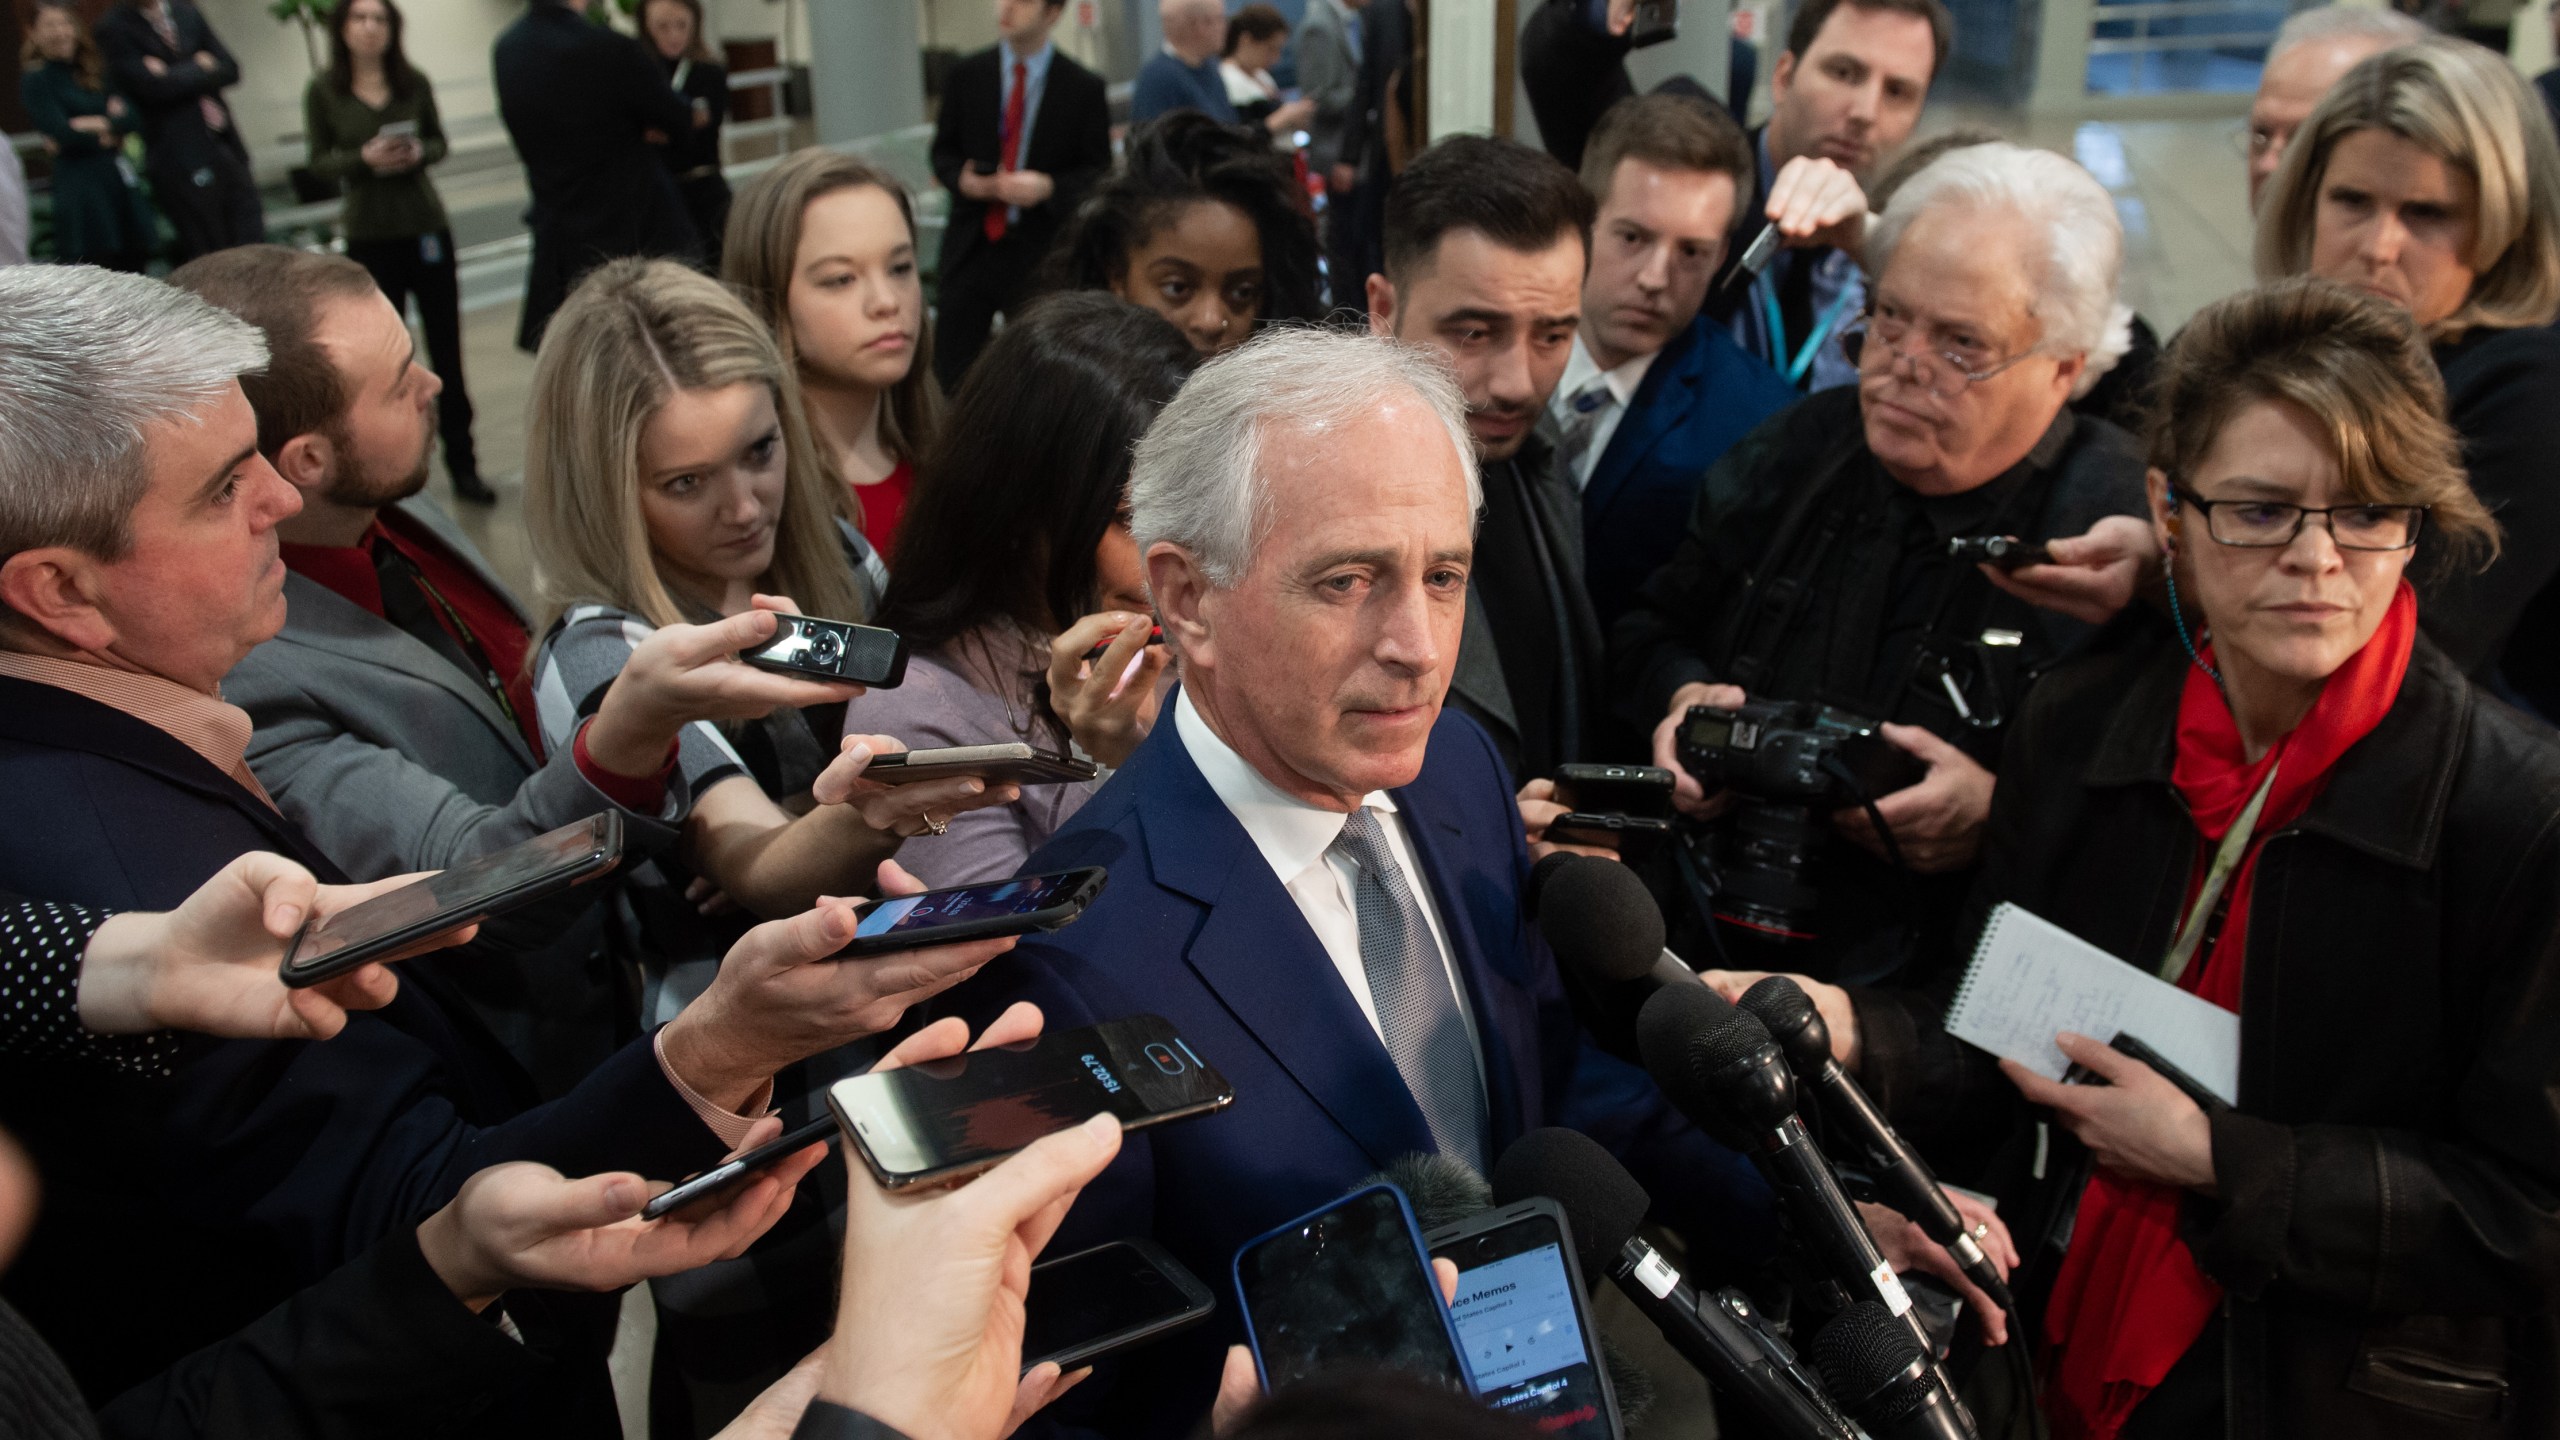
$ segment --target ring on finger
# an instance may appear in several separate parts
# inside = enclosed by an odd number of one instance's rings
[[[930,833],[937,836],[946,834],[948,829],[948,821],[936,819],[931,812],[922,812],[921,818]]]
[[[1980,1222],[1973,1227],[1972,1236],[1977,1242],[1987,1239],[1990,1233],[1990,1227],[1988,1222]]]

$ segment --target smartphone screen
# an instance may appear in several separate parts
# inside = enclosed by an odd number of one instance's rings
[[[420,938],[479,919],[504,900],[553,880],[565,882],[603,872],[620,856],[620,815],[609,812],[553,831],[378,896],[304,927],[283,970],[288,982],[334,966],[332,959],[358,947],[375,947],[388,940]]]
[[[1350,1367],[1385,1367],[1409,1372],[1468,1394],[1468,1372],[1452,1341],[1450,1319],[1409,1214],[1396,1189],[1381,1185],[1366,1189],[1249,1244],[1236,1258],[1236,1284],[1266,1388],[1274,1391],[1326,1370]]]
[[[1547,1434],[1578,1440],[1615,1440],[1616,1432],[1597,1357],[1589,1347],[1574,1274],[1567,1264],[1566,1237],[1552,1214],[1532,1213],[1490,1230],[1443,1242],[1434,1252],[1461,1267],[1451,1315],[1480,1397],[1490,1406],[1522,1415]]]
[[[1230,1086],[1161,1017],[1141,1015],[1048,1035],[1022,1045],[1000,1047],[843,1080],[830,1089],[830,1102],[882,1182],[895,1186],[979,1167],[1107,1110],[1131,1127],[1221,1108],[1233,1098]]]
[[[1128,1241],[1117,1241],[1035,1265],[1030,1272],[1022,1353],[1025,1370],[1047,1360],[1081,1363],[1138,1338],[1156,1335],[1209,1314],[1215,1304],[1205,1289],[1176,1262],[1154,1246]]]
[[[1036,913],[1054,907],[1085,885],[1085,872],[1063,872],[982,885],[934,891],[866,903],[857,913],[857,939],[867,939],[982,920],[991,920]]]

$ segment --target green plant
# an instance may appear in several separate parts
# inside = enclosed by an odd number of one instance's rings
[[[321,39],[335,5],[335,0],[269,0],[268,13],[277,21],[289,21],[297,25],[305,45],[307,63],[315,74],[322,68]]]

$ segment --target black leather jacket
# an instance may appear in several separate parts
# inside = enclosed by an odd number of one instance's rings
[[[2560,1434],[2560,993],[2560,740],[2473,686],[2422,637],[2396,703],[2378,728],[2346,753],[2305,815],[2263,842],[2250,906],[2239,1107],[2212,1124],[2218,1195],[2190,1198],[2181,1228],[2203,1269],[2226,1288],[2224,1386],[2232,1437],[2545,1436]],[[2198,836],[2170,780],[2184,657],[2173,640],[2094,657],[2047,675],[2009,736],[1975,911],[2010,900],[2121,956],[2143,961],[2164,954],[2197,862]],[[1931,994],[1856,992],[1867,1085],[1917,1144],[2005,1126],[2023,1140],[2030,1116],[1987,1057],[1937,1027],[1952,973]],[[2022,1287],[2037,1310],[2088,1163],[2057,1125],[2041,1183],[2019,1162],[2002,1206],[2031,1265]]]

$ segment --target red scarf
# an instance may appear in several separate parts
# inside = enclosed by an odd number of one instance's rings
[[[2221,1288],[2202,1272],[2177,1230],[2184,1191],[2100,1170],[2088,1182],[2048,1309],[2044,1336],[2052,1353],[2045,1403],[2057,1440],[2111,1440],[2202,1332],[2221,1300]],[[2403,581],[2374,635],[2330,677],[2303,721],[2254,763],[2247,759],[2237,724],[2219,687],[2199,666],[2187,670],[2179,711],[2173,783],[2187,803],[2203,840],[2187,903],[2192,904],[2212,855],[2274,766],[2277,775],[2241,863],[2229,883],[2227,915],[2209,952],[2188,966],[2180,985],[2227,1010],[2239,1010],[2254,870],[2265,837],[2300,818],[2319,793],[2336,761],[2381,722],[2395,701],[2409,664],[2416,628],[2414,593]]]

